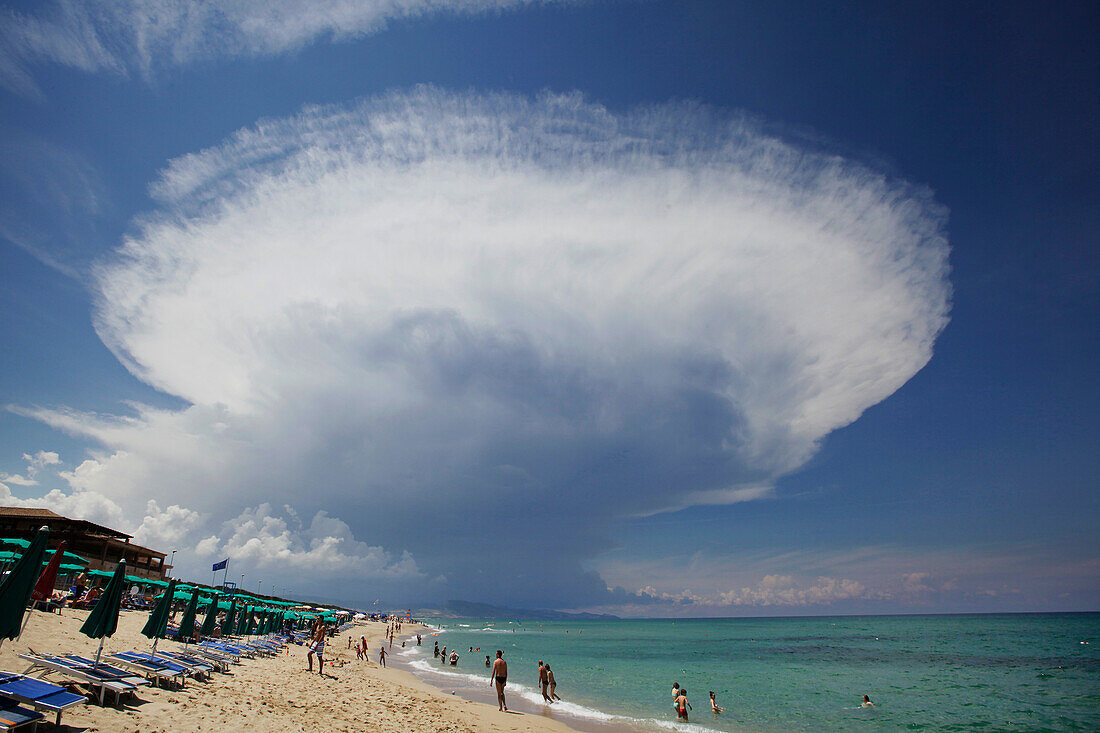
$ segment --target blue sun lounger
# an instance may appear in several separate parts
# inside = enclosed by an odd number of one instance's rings
[[[158,652],[155,657],[149,652],[130,651],[114,655],[130,660],[146,662],[156,665],[158,664],[179,672],[189,677],[197,677],[205,675],[213,671],[213,667],[205,663],[198,663],[186,662],[173,658],[171,653]]]
[[[123,693],[134,693],[138,687],[150,684],[147,680],[109,665],[93,665],[90,659],[82,662],[60,656],[31,653],[18,655],[31,664],[23,674],[37,668],[43,670],[44,674],[59,673],[79,683],[86,684],[99,691],[99,704],[104,705],[105,694],[108,690],[115,693],[117,705]]]
[[[157,654],[184,665],[188,665],[204,674],[216,671],[228,671],[230,662],[226,659],[216,660],[203,657],[199,655],[177,650],[161,650]]]
[[[214,642],[208,641],[198,645],[201,647],[232,654],[238,657],[254,657],[257,652],[255,649],[228,642]]]
[[[160,681],[170,682],[179,687],[184,686],[187,675],[186,671],[177,665],[172,665],[165,660],[153,661],[139,657],[135,658],[125,653],[113,654],[109,657],[111,662],[127,669],[141,673],[155,681],[159,685]]]
[[[24,726],[30,725],[37,729],[37,723],[44,719],[44,715],[39,712],[21,707],[14,703],[7,705],[0,701],[0,730],[9,731],[15,730]]]
[[[87,698],[83,695],[73,693],[60,686],[34,678],[0,671],[0,699],[7,698],[17,703],[27,704],[37,710],[56,713],[55,725],[60,726],[63,711],[73,706],[87,704]]]

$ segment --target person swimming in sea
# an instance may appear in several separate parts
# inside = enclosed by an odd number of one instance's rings
[[[862,704],[861,702],[861,707],[873,707],[875,706],[873,702],[871,702],[868,695],[863,695]]]

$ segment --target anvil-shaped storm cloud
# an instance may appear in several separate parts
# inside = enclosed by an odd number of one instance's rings
[[[405,593],[549,605],[597,604],[607,589],[580,564],[606,548],[616,518],[766,497],[776,479],[804,465],[823,438],[894,392],[927,363],[950,310],[945,215],[928,191],[851,161],[770,136],[750,121],[687,104],[614,112],[575,95],[511,96],[416,88],[337,108],[308,108],[293,118],[261,121],[218,146],[171,161],[151,188],[158,205],[97,272],[96,330],[137,378],[187,403],[177,411],[142,407],[126,419],[39,410],[39,418],[98,440],[106,450],[68,477],[76,490],[101,493],[119,506],[178,505],[189,512],[193,541],[209,556],[239,552],[262,564],[266,547],[282,554],[285,571],[321,582],[355,575],[360,561],[378,579],[417,585]]]

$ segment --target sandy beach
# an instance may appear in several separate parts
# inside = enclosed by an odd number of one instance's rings
[[[245,728],[262,733],[280,731],[363,731],[431,733],[448,732],[530,731],[534,733],[562,733],[572,730],[562,723],[536,715],[515,712],[502,713],[493,706],[459,699],[429,686],[402,670],[381,668],[377,663],[378,647],[387,627],[381,623],[366,623],[330,639],[326,649],[325,676],[307,672],[305,647],[291,645],[287,654],[243,661],[227,674],[214,673],[207,681],[189,680],[182,690],[143,688],[135,698],[124,698],[121,707],[101,707],[93,702],[70,709],[63,715],[62,726],[66,730],[145,733],[164,731],[238,731]],[[0,670],[22,673],[28,664],[17,656],[30,650],[53,653],[76,652],[94,656],[99,643],[78,632],[88,612],[65,610],[61,616],[35,611],[20,640],[5,642],[0,653]],[[151,641],[139,633],[147,618],[146,612],[122,611],[115,636],[107,640],[103,652],[150,649]],[[347,636],[367,636],[371,660],[357,660],[354,649],[347,649]],[[158,648],[173,649],[182,645],[161,641]],[[61,684],[64,678],[54,674],[44,678]],[[416,633],[418,627],[406,625],[403,633]]]

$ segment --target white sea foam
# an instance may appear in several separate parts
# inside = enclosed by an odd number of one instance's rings
[[[556,712],[569,716],[608,723],[616,722],[644,729],[660,728],[691,733],[713,733],[713,729],[690,723],[686,724],[673,721],[666,721],[649,718],[637,718],[607,713],[590,707],[563,700],[554,703],[553,708]],[[484,675],[458,671],[450,667],[431,663],[429,659],[413,659],[408,662],[410,668],[415,671],[427,674],[430,682],[433,675],[439,680],[447,680],[447,685],[459,686],[464,685],[479,686],[485,683]],[[507,689],[507,695],[521,698],[534,705],[544,704],[539,689],[521,683],[509,682]]]

